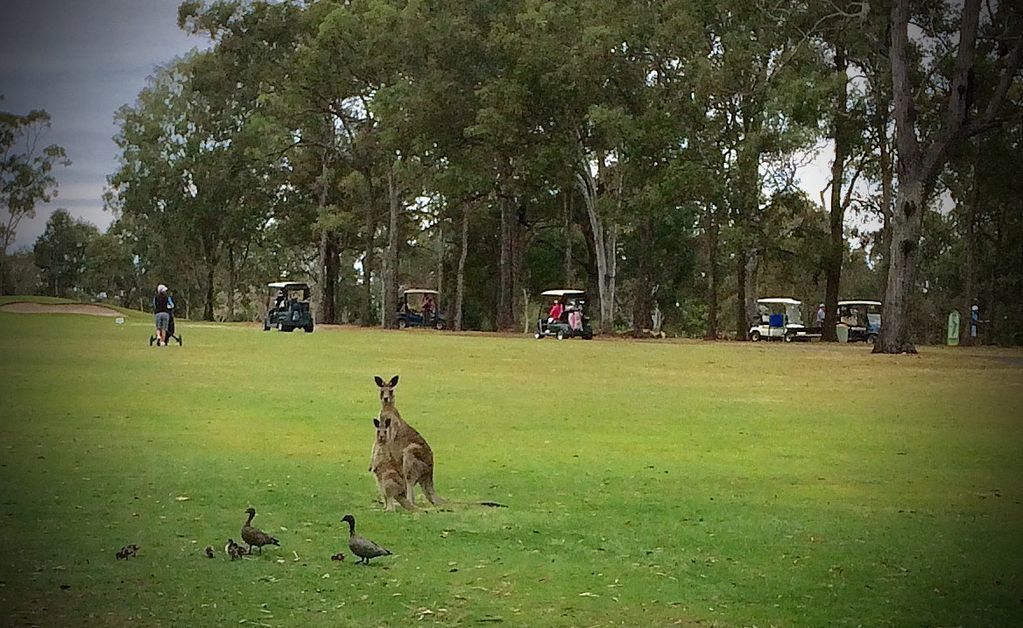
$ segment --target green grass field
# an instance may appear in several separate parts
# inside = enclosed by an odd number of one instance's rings
[[[0,313],[0,616],[2,625],[197,626],[390,626],[408,624],[543,626],[651,625],[770,626],[1017,626],[1023,605],[1023,351],[923,349],[919,356],[872,356],[866,346],[536,340],[524,337],[335,328],[308,334],[264,333],[254,326],[178,322],[184,347],[150,348],[150,316],[135,314],[121,326],[106,317]],[[367,467],[378,403],[372,376],[401,374],[397,406],[436,450],[438,491],[452,501],[497,500],[507,509],[460,505],[411,514],[382,512]],[[256,524],[279,537],[282,546],[241,561],[227,561],[221,547],[239,532],[247,505],[258,508]],[[328,558],[347,544],[342,514],[355,513],[360,531],[396,553],[366,567]],[[119,562],[113,554],[127,542],[141,545],[139,557]],[[202,554],[208,543],[219,552],[211,561]]]

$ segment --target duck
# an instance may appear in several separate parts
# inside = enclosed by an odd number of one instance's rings
[[[348,523],[350,530],[348,545],[352,553],[361,558],[357,563],[369,564],[371,558],[389,555],[393,555],[391,551],[383,547],[368,539],[356,534],[355,529],[355,518],[350,514],[346,514],[340,521]]]
[[[235,560],[248,553],[245,547],[238,544],[231,538],[229,538],[225,547],[225,552],[231,560]]]
[[[253,547],[258,547],[261,553],[263,545],[271,545],[280,546],[279,541],[273,537],[259,529],[252,526],[251,523],[257,511],[252,507],[250,507],[244,511],[248,514],[248,518],[241,529],[241,534],[243,541],[249,545],[249,553],[251,553]]]

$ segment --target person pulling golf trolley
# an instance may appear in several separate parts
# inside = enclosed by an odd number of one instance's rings
[[[174,303],[172,298],[168,293],[167,285],[159,284],[153,300],[153,307],[156,330],[156,334],[152,336],[149,341],[151,347],[155,341],[156,346],[167,346],[171,338],[177,341],[180,347],[182,343],[182,335],[175,335],[174,316],[173,317]]]

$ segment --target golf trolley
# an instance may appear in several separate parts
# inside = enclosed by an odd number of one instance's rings
[[[183,343],[181,334],[175,335],[175,318],[172,311],[170,313],[167,332],[167,343],[168,345],[171,339],[175,340],[181,347]],[[157,340],[157,337],[154,333],[149,340],[149,345],[152,347]]]

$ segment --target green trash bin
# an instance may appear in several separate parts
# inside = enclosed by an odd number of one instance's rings
[[[849,327],[846,325],[841,323],[836,326],[836,331],[837,341],[840,343],[847,343],[849,336]]]

